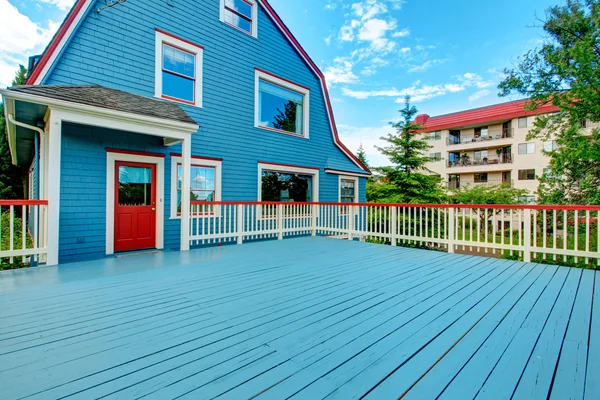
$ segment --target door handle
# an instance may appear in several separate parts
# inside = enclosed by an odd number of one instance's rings
[[[155,209],[153,206],[152,211],[156,211],[156,207]]]

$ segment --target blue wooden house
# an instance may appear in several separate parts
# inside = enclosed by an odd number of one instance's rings
[[[47,213],[40,223],[47,224],[48,265],[138,249],[189,248],[190,201],[364,202],[367,169],[339,140],[324,77],[266,0],[134,0],[108,3],[94,0],[78,0],[42,56],[32,58],[27,85],[0,90],[4,102],[13,162],[30,168],[30,198],[48,200]]]

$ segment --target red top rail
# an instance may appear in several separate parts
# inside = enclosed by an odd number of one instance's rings
[[[216,202],[192,201],[191,205],[280,205],[310,205],[333,206],[354,206],[377,207],[411,207],[415,208],[462,209],[476,208],[491,209],[515,209],[520,210],[524,209],[537,210],[586,211],[600,211],[600,206],[576,205],[534,205],[512,204],[422,204],[400,203],[350,203],[328,202],[269,202],[247,201],[220,201]]]
[[[46,200],[0,200],[0,206],[23,206],[48,205],[48,201]]]

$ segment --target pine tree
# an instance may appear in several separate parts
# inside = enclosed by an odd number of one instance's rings
[[[423,127],[413,122],[418,110],[410,104],[410,96],[405,98],[405,106],[400,112],[402,120],[390,125],[397,130],[395,134],[389,134],[381,139],[389,144],[384,147],[376,147],[380,152],[388,157],[393,166],[375,168],[380,175],[378,182],[368,185],[367,196],[368,201],[396,203],[440,203],[446,201],[445,189],[441,186],[442,178],[425,167],[429,159],[424,153],[431,147],[428,143],[419,137],[419,133]]]
[[[368,162],[366,157],[366,153],[365,152],[362,144],[360,144],[356,154],[358,159],[362,164],[368,168],[369,168]]]

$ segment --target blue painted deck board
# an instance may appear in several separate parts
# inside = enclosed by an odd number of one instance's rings
[[[92,398],[265,398],[389,398],[493,398],[545,398],[550,392],[554,398],[590,398],[600,398],[600,388],[595,372],[598,367],[600,312],[595,272],[551,266],[311,237],[194,250],[188,253],[169,252],[116,259],[111,258],[44,268],[0,273],[0,389],[3,399]]]

